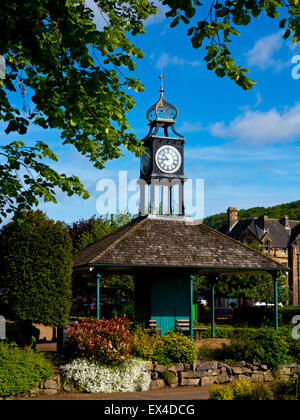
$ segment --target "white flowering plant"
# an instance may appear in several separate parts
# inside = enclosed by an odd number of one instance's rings
[[[142,360],[134,359],[130,359],[121,365],[117,366],[106,366],[95,363],[85,359],[76,359],[60,368],[66,381],[75,384],[81,391],[91,393],[104,393],[123,392],[146,391],[150,388],[151,376],[147,369],[147,362]]]

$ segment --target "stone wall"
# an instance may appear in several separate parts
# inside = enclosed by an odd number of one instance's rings
[[[29,392],[30,396],[36,396],[42,393],[49,395],[53,395],[59,392],[61,388],[61,378],[59,374],[55,375],[55,376],[48,380],[40,382],[34,389]]]
[[[271,382],[274,378],[275,374],[266,366],[255,362],[251,364],[244,361],[234,363],[230,365],[217,361],[197,362],[191,364],[177,364],[171,367],[167,367],[156,363],[149,363],[149,369],[152,378],[151,389],[161,388],[165,386],[175,387],[180,386],[202,386],[216,384],[226,384],[241,379],[247,379],[253,382]],[[291,376],[300,371],[300,366],[292,364],[276,370],[276,376],[279,376],[283,379],[287,379]]]

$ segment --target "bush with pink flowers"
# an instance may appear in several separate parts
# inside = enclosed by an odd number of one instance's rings
[[[130,323],[127,317],[125,316],[121,318],[115,317],[111,319],[103,319],[99,320],[95,319],[84,319],[80,322],[75,322],[69,329],[69,342],[76,356],[85,358],[93,362],[98,362],[105,365],[118,365],[130,358],[132,337],[130,331]]]

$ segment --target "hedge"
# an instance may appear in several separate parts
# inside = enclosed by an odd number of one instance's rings
[[[41,381],[49,379],[54,373],[54,369],[50,361],[43,356],[42,354],[30,349],[24,349],[20,348],[15,344],[9,343],[5,341],[0,342],[0,397],[8,397],[22,394],[28,392],[36,386]]]

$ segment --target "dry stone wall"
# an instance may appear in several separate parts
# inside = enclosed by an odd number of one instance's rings
[[[173,387],[180,386],[202,386],[216,384],[224,384],[232,382],[236,380],[247,379],[253,382],[271,382],[274,378],[275,374],[266,366],[255,362],[251,364],[244,361],[236,362],[230,365],[217,361],[213,361],[201,362],[197,361],[192,364],[177,364],[171,367],[166,366],[154,363],[149,363],[149,370],[152,378],[151,389],[155,389],[167,386]],[[276,370],[276,375],[286,380],[296,373],[300,371],[300,366],[292,364]]]

